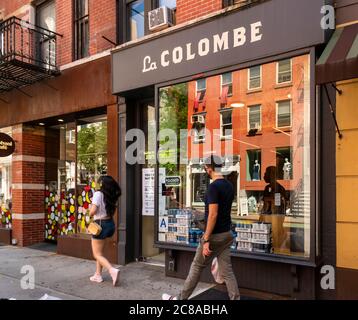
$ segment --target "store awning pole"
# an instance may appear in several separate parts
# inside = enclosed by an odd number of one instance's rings
[[[325,84],[323,85],[329,102],[330,111],[333,119],[335,123],[336,128],[338,133],[339,139],[342,139],[343,136],[339,128],[337,121],[335,112],[332,106],[331,98],[330,97],[328,92],[327,85]]]

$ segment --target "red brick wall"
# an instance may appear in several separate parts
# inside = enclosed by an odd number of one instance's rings
[[[37,219],[35,220],[14,220],[12,226],[13,237],[18,241],[18,245],[23,246],[27,246],[44,241],[44,235],[45,225],[43,219]],[[42,230],[41,234],[38,230]]]
[[[45,165],[44,161],[45,151],[45,145],[44,132],[43,128],[35,128],[22,125],[14,127],[12,136],[16,143],[16,148],[13,155],[12,168],[12,182],[14,185],[12,190],[13,236],[21,247],[44,241],[44,197]],[[28,214],[40,214],[43,213],[43,219],[23,219]]]
[[[101,37],[104,36],[114,42],[116,42],[116,0],[108,0],[104,1],[89,1],[90,37],[90,55],[112,48],[113,45]]]
[[[177,0],[177,24],[179,24],[199,17],[222,9],[222,0],[194,0],[196,1],[190,0]]]
[[[114,46],[101,37],[104,36],[115,42],[116,40],[116,0],[103,0],[101,1],[89,1],[89,18],[90,40],[90,55],[97,54]],[[60,66],[69,63],[73,61],[73,37],[74,27],[73,6],[74,0],[56,0],[56,32],[63,36],[57,39],[57,64]],[[31,3],[29,0],[8,0],[0,2],[0,14],[2,13],[3,17],[8,17],[15,15],[20,18],[29,19],[29,11],[18,10]]]
[[[57,64],[60,66],[69,63],[73,60],[73,25],[73,0],[62,0],[56,2],[56,29],[57,33],[63,35],[57,39],[58,43],[57,48],[57,58],[58,56]]]

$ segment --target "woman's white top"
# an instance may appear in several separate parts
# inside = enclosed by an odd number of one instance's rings
[[[98,191],[94,193],[93,197],[92,204],[96,205],[97,209],[97,211],[95,215],[94,216],[94,220],[98,220],[103,219],[108,217],[105,206],[103,193],[100,191]]]

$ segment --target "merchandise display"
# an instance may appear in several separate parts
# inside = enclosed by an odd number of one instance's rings
[[[11,210],[10,210],[4,205],[3,205],[0,210],[0,227],[6,228],[7,229],[11,229],[12,227],[12,219]]]
[[[237,233],[236,239],[238,251],[245,251],[267,253],[272,253],[272,225],[269,223],[252,223],[245,222],[241,223],[237,223],[235,229]]]
[[[203,231],[196,227],[191,209],[168,209],[168,228],[167,232],[160,232],[158,239],[159,241],[163,241],[180,244],[184,244],[192,246],[198,246],[201,237],[203,233]]]

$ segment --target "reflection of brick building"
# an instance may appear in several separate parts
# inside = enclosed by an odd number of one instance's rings
[[[240,170],[241,174],[240,183],[240,189],[248,191],[262,191],[266,185],[263,179],[264,173],[268,166],[278,166],[278,171],[282,171],[284,158],[289,157],[292,170],[292,180],[283,180],[283,172],[277,172],[280,183],[288,190],[294,190],[299,187],[303,174],[303,149],[304,129],[309,127],[304,121],[304,102],[309,96],[309,88],[304,88],[304,84],[310,79],[305,78],[308,73],[309,63],[308,55],[292,58],[292,81],[282,84],[277,84],[276,73],[277,63],[270,63],[262,66],[261,77],[261,88],[248,90],[249,70],[245,69],[232,72],[232,95],[225,96],[228,90],[221,89],[222,80],[220,75],[211,77],[206,79],[206,89],[205,96],[198,94],[196,81],[189,82],[188,91],[188,127],[193,129],[192,116],[196,114],[204,116],[206,130],[220,130],[221,124],[220,113],[225,110],[232,110],[232,125],[233,135],[232,139],[220,141],[222,156],[228,156],[224,147],[225,143],[232,143],[233,155],[240,155]],[[281,101],[291,101],[291,126],[278,128],[276,123],[277,117],[277,104]],[[188,139],[193,149],[188,151],[189,159],[204,158],[208,155],[208,150],[216,150],[214,141],[211,149],[207,138],[197,150],[193,136]],[[257,132],[253,131],[249,135],[249,108],[253,106],[261,106],[260,116],[261,120]],[[261,154],[258,159],[261,166],[260,175],[261,181],[253,181],[252,172],[253,159],[250,160],[247,153],[259,149]],[[232,103],[243,103],[243,107],[231,108]],[[217,140],[221,138],[211,133],[212,140]],[[291,150],[291,155],[284,154],[285,150]]]

